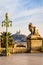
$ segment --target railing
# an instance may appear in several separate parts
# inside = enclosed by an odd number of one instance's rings
[[[27,51],[27,48],[19,47],[15,47],[13,48],[8,48],[8,52],[12,54],[15,53],[23,53]],[[0,48],[0,53],[3,53],[3,51],[5,55],[5,52],[6,48]]]

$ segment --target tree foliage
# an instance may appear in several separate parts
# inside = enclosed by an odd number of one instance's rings
[[[13,37],[12,37],[10,32],[9,31],[7,35],[8,37],[8,47],[14,47],[14,42]],[[4,47],[2,48],[6,47],[6,32],[2,32],[4,33],[1,33],[1,47]]]

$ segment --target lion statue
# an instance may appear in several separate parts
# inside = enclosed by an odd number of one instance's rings
[[[38,31],[35,26],[34,27],[32,23],[29,23],[29,27],[28,25],[29,30],[31,33],[31,34],[40,36],[39,32]]]

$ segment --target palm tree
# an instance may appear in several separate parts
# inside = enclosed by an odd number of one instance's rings
[[[5,48],[6,46],[6,32],[2,32],[4,33],[1,33],[1,47]],[[8,47],[12,48],[11,47],[13,48],[14,46],[14,42],[13,37],[12,37],[10,32],[8,32]]]

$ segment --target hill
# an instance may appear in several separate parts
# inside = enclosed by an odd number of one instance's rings
[[[26,35],[21,34],[17,32],[18,33],[12,34],[14,40],[17,41],[25,42],[26,40]]]

